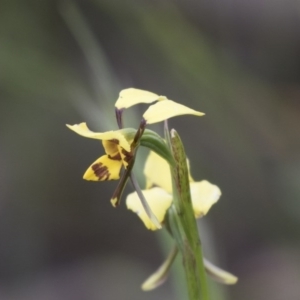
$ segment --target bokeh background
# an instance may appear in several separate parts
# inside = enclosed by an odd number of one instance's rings
[[[183,139],[195,179],[207,179],[219,185],[223,193],[221,200],[200,223],[206,256],[217,264],[239,276],[239,284],[226,288],[211,282],[213,299],[222,300],[300,299],[300,182],[300,86],[300,1],[234,0],[207,1],[99,0],[73,1],[29,0],[0,0],[0,300],[61,300],[170,299],[181,300],[187,298],[179,259],[167,283],[153,292],[140,292],[140,284],[163,260],[172,244],[164,232],[148,232],[135,215],[127,211],[124,205],[114,210],[108,202],[117,182],[95,183],[82,181],[82,173],[102,152],[102,146],[96,141],[81,138],[66,128],[65,123],[73,124],[85,121],[96,131],[116,129],[113,106],[121,88],[134,87],[158,93],[206,113],[204,118],[180,117],[170,120],[170,126],[176,128]],[[126,125],[137,126],[145,105],[125,112]],[[140,174],[146,152],[142,151],[135,171]]]

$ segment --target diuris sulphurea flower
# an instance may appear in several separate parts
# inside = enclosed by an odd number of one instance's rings
[[[213,265],[204,258],[196,219],[205,216],[211,208],[219,199],[221,195],[220,189],[206,180],[196,181],[191,176],[189,162],[186,157],[185,150],[178,133],[174,129],[168,130],[168,119],[178,116],[185,115],[203,116],[204,114],[160,95],[140,89],[129,88],[121,91],[115,105],[115,113],[118,129],[101,133],[92,131],[83,123],[72,125],[67,125],[69,129],[84,137],[102,141],[105,153],[92,163],[82,177],[87,180],[96,181],[119,180],[116,188],[111,198],[111,202],[114,207],[119,205],[126,184],[130,180],[135,191],[127,196],[126,202],[127,208],[135,212],[149,230],[161,229],[164,225],[175,244],[168,258],[158,270],[143,283],[142,290],[150,290],[156,288],[167,278],[169,268],[179,252],[182,258],[190,300],[209,299],[208,287],[205,274],[224,284],[233,284],[237,281],[237,277]],[[133,172],[136,155],[140,146],[147,147],[150,151],[144,167],[144,173],[146,180],[146,189],[142,191]],[[123,127],[123,111],[137,104],[148,104],[149,106],[142,115],[140,123],[137,129]],[[145,127],[149,125],[164,121],[165,134],[163,138],[155,132]]]

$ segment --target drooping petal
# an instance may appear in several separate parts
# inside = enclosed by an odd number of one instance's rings
[[[118,160],[112,159],[107,155],[103,155],[94,162],[91,165],[87,170],[83,176],[84,180],[97,181],[116,180],[120,178],[120,172],[122,165],[122,160]]]
[[[221,192],[218,186],[212,184],[205,180],[198,182],[191,182],[190,185],[191,195],[194,212],[196,218],[199,218],[207,214],[212,205],[218,201],[221,195]]]
[[[142,117],[146,120],[147,124],[151,124],[159,122],[176,116],[189,114],[198,116],[202,116],[205,114],[204,113],[194,110],[183,105],[175,102],[171,100],[164,100],[166,101],[161,101],[156,103],[156,104],[150,106],[146,111]]]
[[[171,267],[178,253],[178,249],[175,245],[169,254],[167,258],[159,268],[150,276],[145,280],[141,287],[143,291],[149,291],[154,289],[158,287],[165,282],[169,274],[170,267]]]
[[[119,97],[115,104],[115,107],[120,110],[121,109],[125,109],[140,103],[151,103],[155,101],[165,100],[166,98],[167,97],[157,95],[157,94],[147,91],[139,89],[131,88],[127,88],[129,89],[125,89],[120,92]]]
[[[153,213],[156,217],[160,223],[164,220],[165,215],[172,202],[172,196],[164,190],[160,188],[156,187],[151,189],[142,191]],[[151,230],[155,230],[158,228],[151,221],[146,213],[136,192],[135,192],[128,195],[126,201],[127,208],[135,212],[144,223],[147,228]]]
[[[80,135],[89,138],[103,140],[113,140],[117,143],[123,148],[127,151],[130,151],[130,145],[123,134],[119,130],[115,131],[109,131],[102,133],[90,131],[86,124],[87,123],[79,123],[81,124],[70,125],[66,125],[67,127],[75,132]]]

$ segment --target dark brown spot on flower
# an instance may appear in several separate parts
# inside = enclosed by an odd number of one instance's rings
[[[95,176],[97,176],[99,181],[104,181],[109,179],[110,174],[107,167],[105,166],[101,163],[97,163],[93,165],[92,164],[92,169],[94,172]]]
[[[121,161],[121,157],[120,153],[117,153],[117,154],[113,156],[109,155],[108,156],[110,159],[115,160]]]
[[[110,139],[112,140],[108,140],[118,145],[119,144],[119,140],[117,139]]]
[[[130,160],[131,162],[132,157],[132,153],[128,152],[124,149],[122,149],[122,153],[124,156],[123,160],[129,164]]]

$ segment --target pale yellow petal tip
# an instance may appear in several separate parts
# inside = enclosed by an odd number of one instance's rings
[[[91,181],[99,181],[98,177],[95,175],[94,171],[90,168],[88,168],[84,174],[83,177],[84,180]]]
[[[72,125],[68,124],[64,124],[69,128],[78,127],[86,125],[86,122],[82,122],[82,123]]]
[[[79,134],[83,131],[89,131],[88,126],[87,128],[86,122],[82,122],[82,123],[72,125],[68,124],[65,125],[71,130]]]
[[[226,280],[226,284],[229,285],[233,285],[237,283],[238,281],[238,277],[234,276],[235,275],[230,274]]]
[[[208,275],[210,275],[211,278],[220,283],[228,285],[232,285],[237,283],[238,279],[236,276],[216,266],[206,259],[204,257],[204,263],[205,269]]]
[[[162,227],[163,226],[159,225],[154,224],[151,220],[149,221],[144,221],[144,223],[147,229],[154,231],[162,229]]]
[[[157,95],[157,94],[147,91],[139,89],[131,88],[127,88],[129,89],[125,89],[120,92],[119,97],[115,104],[115,107],[120,110],[122,109],[126,109],[137,104],[144,103],[151,103],[155,101],[159,101],[167,99],[165,98],[167,97]]]
[[[168,276],[166,275],[168,274],[163,274],[166,276],[162,277],[161,278],[160,274],[153,274],[141,285],[141,289],[144,291],[149,291],[153,290],[157,288],[165,282]]]
[[[238,281],[238,277],[226,271],[220,269],[213,275],[215,275],[214,279],[219,282],[226,285],[233,285],[237,283]]]
[[[117,207],[118,199],[116,198],[112,198],[110,201],[113,207]]]
[[[181,104],[175,102],[171,100],[165,100],[163,101],[158,102],[155,104],[150,106],[146,111],[143,116],[143,117],[149,125],[150,124],[156,123],[176,116],[185,115],[190,115],[201,116],[206,115],[202,112],[199,112]]]

